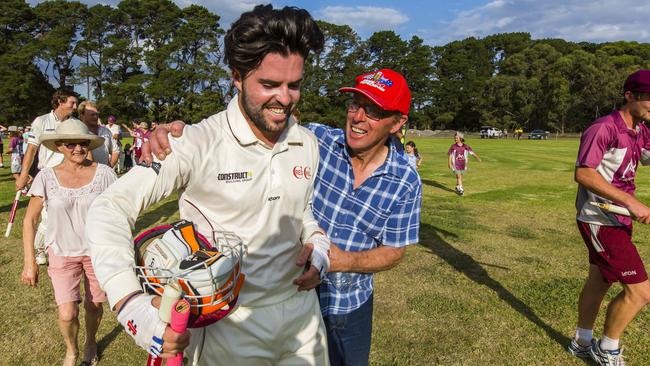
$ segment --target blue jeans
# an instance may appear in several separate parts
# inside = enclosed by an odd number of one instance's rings
[[[373,294],[369,299],[358,309],[348,314],[340,315],[331,315],[324,317],[328,340],[328,349],[331,366],[364,366],[368,365],[371,342],[373,303]]]

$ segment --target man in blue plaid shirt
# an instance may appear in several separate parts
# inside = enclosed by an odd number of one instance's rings
[[[402,152],[397,150],[397,140],[392,137],[407,122],[411,98],[410,91],[403,76],[389,68],[356,77],[355,87],[343,88],[339,91],[353,93],[348,105],[345,129],[338,129],[316,124],[306,126],[317,135],[320,149],[320,164],[315,183],[313,205],[314,216],[331,240],[330,255],[330,271],[320,284],[320,303],[328,334],[328,345],[331,365],[368,365],[371,340],[373,300],[373,273],[389,269],[398,264],[404,256],[406,246],[418,242],[422,189],[419,175],[409,164]]]

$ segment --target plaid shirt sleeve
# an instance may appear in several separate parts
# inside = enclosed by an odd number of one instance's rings
[[[392,213],[387,220],[381,244],[396,247],[402,247],[408,245],[417,243],[419,239],[420,216],[422,200],[422,184],[413,184],[407,189],[405,194],[401,198]]]

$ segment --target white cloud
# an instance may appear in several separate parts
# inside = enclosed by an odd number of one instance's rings
[[[359,33],[370,33],[382,30],[390,30],[409,21],[408,17],[396,9],[368,6],[357,6],[353,7],[341,6],[329,6],[314,12],[315,18],[339,25],[348,24]]]
[[[496,0],[469,10],[458,12],[454,19],[443,24],[439,31],[431,30],[420,33],[432,44],[443,44],[453,40],[463,39],[471,36],[482,37],[497,33],[512,32],[530,32],[533,38],[560,38],[571,41],[607,42],[620,40],[646,42],[650,42],[650,27],[647,21],[650,16],[650,6],[643,1],[633,0]]]
[[[230,28],[231,23],[238,19],[242,13],[253,9],[256,5],[268,3],[268,1],[234,0],[173,0],[179,7],[183,8],[192,4],[200,5],[206,8],[211,12],[220,16],[220,24],[222,29],[226,30]]]

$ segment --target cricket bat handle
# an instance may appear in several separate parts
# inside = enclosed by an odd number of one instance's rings
[[[15,198],[13,202],[7,227],[5,234],[5,237],[9,237],[10,234],[12,229],[16,214],[19,201],[22,193],[21,189],[16,192]]]
[[[179,286],[175,283],[170,283],[164,286],[164,291],[161,297],[161,302],[158,310],[158,314],[161,320],[166,323],[170,325],[171,319],[172,311],[176,302],[180,299],[182,295],[182,291]],[[154,356],[149,353],[147,361],[147,366],[158,366],[162,365],[162,358]]]
[[[606,203],[591,202],[591,204],[600,208],[606,211],[616,214],[626,216],[631,216],[631,214],[628,209],[627,209],[623,207],[612,204]]]
[[[176,303],[172,310],[171,315],[171,319],[170,326],[174,332],[179,333],[183,333],[186,331],[190,313],[190,305],[188,301],[184,299],[179,299]],[[182,366],[183,362],[183,353],[179,352],[176,356],[171,358],[167,360],[167,366]]]

